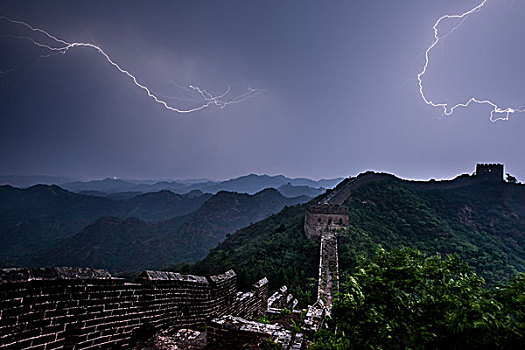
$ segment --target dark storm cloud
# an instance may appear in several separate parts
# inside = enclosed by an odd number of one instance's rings
[[[195,84],[218,93],[229,84],[239,91],[251,85],[265,91],[237,105],[185,115],[170,112],[155,103],[93,50],[77,49],[66,54],[40,59],[41,51],[23,41],[0,37],[0,72],[16,67],[15,71],[0,76],[0,173],[41,173],[87,177],[194,177],[223,178],[249,173],[282,173],[292,176],[326,177],[352,175],[368,169],[385,170],[410,178],[449,177],[472,169],[476,161],[502,161],[517,176],[525,179],[525,169],[519,150],[523,148],[524,115],[516,115],[507,123],[489,123],[487,107],[477,106],[440,119],[440,111],[427,107],[419,97],[415,77],[423,63],[422,54],[432,40],[431,26],[439,16],[472,8],[478,1],[427,0],[373,1],[322,1],[170,1],[80,2],[2,1],[0,14],[33,23],[71,41],[90,41],[100,46],[159,95],[183,98],[183,92],[170,83]],[[489,95],[507,104],[525,103],[519,36],[525,27],[520,19],[525,10],[525,5],[506,0],[489,2],[491,6],[472,17],[438,49],[427,78],[428,95],[459,101],[470,94]],[[19,28],[0,23],[1,34],[25,34]]]

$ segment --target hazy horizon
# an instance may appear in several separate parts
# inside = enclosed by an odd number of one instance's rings
[[[47,177],[66,178],[71,180],[69,181],[97,181],[109,179],[113,180],[134,181],[147,181],[151,182],[172,181],[192,181],[199,180],[217,182],[226,181],[251,175],[272,177],[281,176],[292,179],[296,179],[303,178],[315,181],[341,179],[359,176],[357,175],[370,171],[378,173],[387,173],[406,180],[418,180],[425,181],[433,179],[436,180],[450,180],[458,176],[465,174],[475,174],[475,163],[471,171],[459,172],[449,177],[437,178],[439,177],[417,178],[404,177],[393,172],[375,169],[365,169],[355,174],[342,175],[328,178],[316,178],[301,176],[290,176],[280,173],[273,174],[261,173],[248,173],[226,178],[215,179],[207,177],[195,178],[173,178],[169,177],[147,178],[120,177],[110,176],[94,177],[90,178],[86,177],[78,177],[63,175],[39,174],[0,174],[0,177],[20,176],[21,177]],[[504,172],[509,173],[505,165]]]

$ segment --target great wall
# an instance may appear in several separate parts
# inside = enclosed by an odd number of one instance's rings
[[[221,275],[205,277],[158,271],[144,271],[134,284],[111,276],[106,270],[71,268],[47,268],[43,269],[0,269],[1,282],[0,287],[0,347],[7,349],[41,349],[72,348],[76,349],[129,346],[134,337],[144,329],[162,329],[168,326],[189,327],[204,325],[212,318],[228,314],[243,317],[252,318],[265,312],[268,295],[268,281],[263,279],[254,284],[249,293],[238,293],[236,285],[236,274],[231,270]]]
[[[304,231],[308,239],[320,239],[318,290],[316,302],[308,307],[304,324],[304,332],[311,333],[317,331],[322,327],[324,318],[330,315],[333,297],[339,292],[339,278],[337,236],[344,233],[349,224],[348,208],[343,204],[351,198],[352,191],[368,183],[393,180],[395,176],[382,173],[367,172],[356,177],[344,179],[334,190],[327,193],[321,201],[314,205],[307,206],[305,214]],[[440,188],[453,188],[487,181],[494,182],[503,182],[504,168],[502,164],[477,164],[475,173],[471,175],[464,175],[452,180],[436,181],[430,182],[401,180],[408,186],[427,189]]]
[[[348,208],[344,204],[349,198],[353,190],[366,183],[393,179],[390,174],[365,173],[356,178],[346,179],[316,204],[307,206],[305,214],[304,233],[308,238],[320,241],[318,287],[317,300],[307,308],[301,333],[288,330],[278,325],[260,323],[253,320],[264,314],[279,314],[283,308],[296,309],[297,301],[284,286],[268,297],[268,280],[264,278],[254,284],[249,292],[237,291],[237,277],[233,269],[220,275],[206,277],[159,271],[143,271],[134,283],[113,277],[107,270],[83,268],[50,268],[28,269],[18,268],[0,269],[0,349],[78,349],[129,348],[139,339],[168,328],[184,329],[207,326],[207,341],[219,348],[235,348],[247,342],[257,344],[266,338],[278,342],[283,349],[299,350],[306,346],[304,333],[311,334],[320,329],[326,316],[330,314],[333,297],[339,290],[337,235],[344,233],[349,224]],[[479,164],[476,169],[476,176],[461,177],[456,180],[427,183],[431,186],[456,187],[459,183],[483,181],[503,181],[503,166],[499,164]],[[421,182],[405,181],[408,185],[419,186]]]

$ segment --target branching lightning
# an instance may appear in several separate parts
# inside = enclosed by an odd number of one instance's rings
[[[38,47],[49,51],[49,53],[40,57],[47,57],[56,54],[66,54],[70,49],[83,47],[93,49],[103,56],[108,63],[121,73],[128,77],[138,88],[142,90],[157,103],[161,105],[168,110],[180,113],[189,113],[199,111],[207,108],[211,106],[216,106],[221,109],[229,105],[239,103],[261,91],[262,90],[248,87],[247,91],[242,94],[232,97],[230,85],[222,94],[214,95],[203,89],[197,86],[181,87],[185,90],[192,93],[194,98],[190,100],[200,104],[198,106],[187,109],[179,108],[171,105],[167,102],[159,97],[159,94],[154,94],[150,88],[139,82],[137,78],[127,70],[123,68],[99,46],[88,42],[69,42],[59,38],[42,29],[34,27],[26,22],[15,20],[5,16],[0,16],[0,20],[8,21],[8,22],[25,27],[35,34],[42,35],[52,42],[51,44],[39,41],[36,37],[28,36],[2,35],[2,37],[8,37],[26,40]]]
[[[445,38],[459,28],[464,21],[472,14],[479,12],[489,0],[483,0],[479,5],[461,14],[452,15],[448,14],[441,17],[437,20],[433,26],[434,36],[434,40],[425,53],[425,63],[423,69],[417,76],[419,84],[419,91],[422,98],[426,104],[435,107],[441,107],[443,110],[443,114],[447,116],[453,114],[456,109],[460,107],[467,107],[473,103],[478,104],[485,104],[491,106],[490,120],[493,122],[500,120],[508,120],[510,115],[514,113],[523,113],[525,110],[511,107],[503,108],[499,106],[493,101],[485,99],[480,99],[473,97],[466,102],[457,104],[453,106],[449,106],[449,103],[444,102],[436,103],[426,97],[423,86],[423,77],[426,73],[430,60],[430,53],[433,48],[437,46],[441,39]],[[454,19],[457,21],[451,30],[440,38],[439,28],[438,27],[444,19]]]

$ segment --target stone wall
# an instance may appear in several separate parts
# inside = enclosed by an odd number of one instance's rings
[[[298,300],[291,294],[286,286],[283,286],[268,298],[268,302],[267,313],[270,314],[278,314],[284,309],[294,310],[298,304]]]
[[[249,319],[262,315],[266,312],[266,306],[261,303],[262,300],[268,301],[268,289],[269,283],[267,279],[263,277],[263,279],[255,283],[252,287],[250,292],[238,292],[231,312],[221,314],[230,314]]]
[[[298,333],[294,334],[290,331],[277,324],[268,324],[250,321],[237,317],[227,315],[211,320],[208,325],[207,336],[209,342],[224,349],[259,349],[264,342],[268,339],[280,345],[283,350],[300,350],[304,348],[304,337],[302,333]]]
[[[333,232],[324,232],[321,237],[319,266],[318,289],[317,300],[322,300],[325,307],[330,309],[332,305],[332,299],[335,294],[339,292],[338,256],[337,237]]]
[[[268,294],[268,282],[265,278],[253,285],[251,293],[242,300],[237,299],[236,274],[231,270],[222,275],[207,277],[184,275],[178,273],[155,271],[144,271],[134,284],[113,277],[105,270],[66,268],[50,268],[46,269],[0,269],[0,349],[44,349],[67,348],[74,349],[127,347],[140,332],[153,332],[170,326],[185,327],[204,325],[212,318],[227,314],[240,315],[252,317],[265,311]]]

